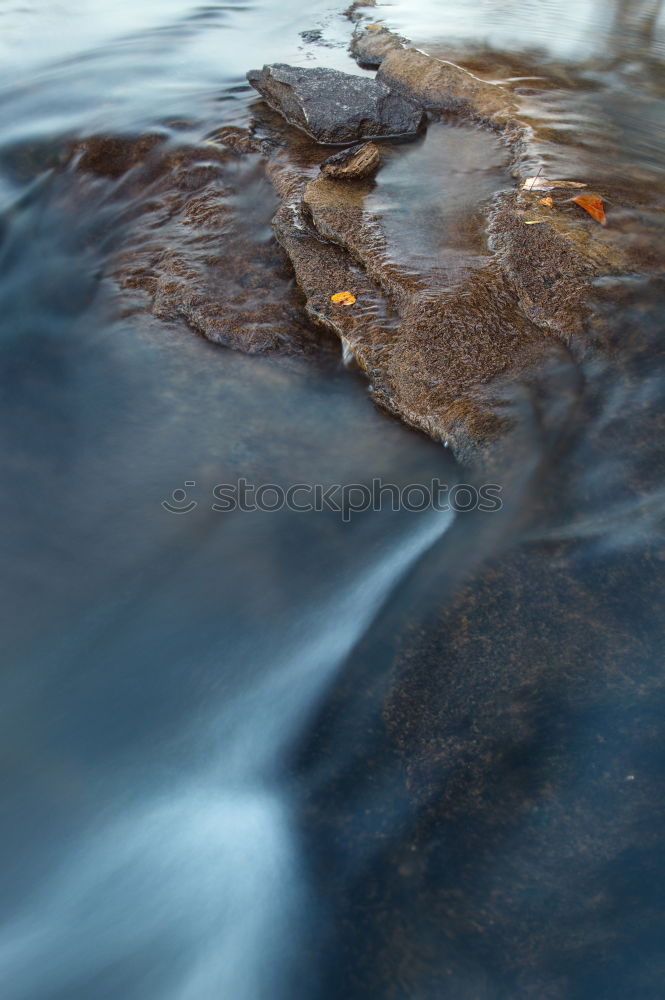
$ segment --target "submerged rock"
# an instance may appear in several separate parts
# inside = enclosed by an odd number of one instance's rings
[[[644,925],[625,919],[621,893],[630,893],[630,905],[643,905],[652,920],[654,894],[640,890],[656,863],[659,838],[654,827],[660,823],[659,777],[653,750],[663,736],[655,722],[663,702],[662,684],[653,667],[658,639],[634,632],[629,614],[609,615],[607,609],[620,607],[624,594],[639,590],[645,602],[645,616],[657,615],[662,593],[650,555],[605,553],[601,571],[588,553],[580,558],[581,539],[554,545],[543,540],[557,515],[556,503],[535,518],[529,541],[487,558],[487,530],[508,533],[503,515],[491,514],[486,520],[500,519],[501,529],[486,529],[481,566],[474,563],[473,543],[465,536],[459,570],[467,577],[451,585],[449,579],[435,578],[429,593],[444,593],[416,613],[394,664],[392,687],[383,714],[405,767],[406,786],[412,806],[423,809],[428,829],[438,835],[427,842],[427,861],[414,877],[413,893],[431,913],[442,952],[451,939],[501,965],[501,981],[515,984],[501,995],[493,982],[467,993],[468,968],[447,969],[429,996],[569,1000],[575,996],[600,996],[585,973],[609,953],[642,955],[637,940]],[[534,486],[535,507],[545,496],[559,500],[572,468],[558,454]],[[422,938],[422,921],[412,921],[402,952],[416,951]],[[402,973],[407,996],[420,996],[417,971]],[[639,980],[642,997],[658,996],[659,987],[652,978]],[[644,770],[638,782],[626,761],[639,761]]]
[[[341,144],[378,136],[413,135],[419,130],[423,117],[423,107],[413,101],[394,92],[384,83],[326,68],[296,68],[281,63],[248,72],[247,78],[264,99],[293,125],[299,127],[320,143]]]
[[[214,343],[250,354],[269,352],[318,354],[328,346],[307,320],[286,256],[276,241],[265,236],[278,202],[265,177],[260,141],[240,128],[221,128],[203,143],[174,143],[167,133],[138,136],[96,136],[83,140],[74,148],[70,164],[73,199],[77,204],[88,197],[97,203],[103,192],[109,218],[115,218],[115,246],[107,261],[107,273],[123,290],[122,308],[128,313],[147,310],[168,323],[184,324]],[[252,205],[251,211],[238,209],[239,197],[244,206]]]
[[[320,171],[324,176],[340,180],[353,180],[365,178],[372,175],[380,166],[381,160],[379,148],[373,142],[353,146],[329,157],[321,165]]]

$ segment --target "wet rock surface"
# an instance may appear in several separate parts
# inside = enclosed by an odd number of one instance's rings
[[[364,204],[372,182],[344,185],[323,177],[304,183],[293,178],[289,194],[275,220],[276,234],[291,259],[311,317],[340,336],[347,355],[352,355],[370,379],[376,401],[412,425],[453,447],[458,455],[470,459],[477,449],[497,435],[504,425],[496,406],[505,379],[522,375],[565,350],[520,313],[516,293],[495,260],[490,257],[468,262],[447,292],[432,295],[427,272],[416,273],[391,260],[381,217],[365,211]],[[351,291],[358,301],[351,309],[337,307],[331,300],[331,293],[343,289]]]
[[[588,240],[586,220],[568,220],[558,233],[551,225],[526,226],[536,196],[516,191],[504,193],[488,205],[490,243],[484,252],[471,246],[462,254],[452,274],[439,275],[430,260],[405,260],[392,249],[383,212],[372,211],[374,181],[367,179],[344,185],[322,176],[313,179],[294,168],[284,189],[285,201],[275,220],[276,235],[291,259],[311,318],[336,333],[370,380],[376,401],[415,427],[452,447],[458,456],[469,461],[511,425],[500,402],[516,379],[528,383],[548,363],[570,364],[569,344],[583,330],[589,281],[596,274],[619,270],[608,246]],[[330,300],[332,292],[349,289],[358,299],[351,309],[339,309]]]
[[[324,176],[340,180],[357,180],[371,176],[379,168],[381,161],[379,149],[373,142],[354,146],[333,155],[323,162],[320,169]]]
[[[353,56],[360,65],[370,67],[379,67],[388,53],[394,49],[400,50],[404,48],[404,40],[381,25],[373,25],[355,31],[351,42],[350,51]]]
[[[318,142],[332,144],[342,144],[373,137],[415,134],[419,129],[423,116],[422,106],[393,92],[384,84],[366,77],[355,76],[335,70],[322,68],[301,69],[282,64],[275,64],[248,72],[247,79],[268,103],[282,114],[288,122],[302,129]]]
[[[498,85],[485,82],[455,64],[431,57],[415,49],[392,47],[381,60],[377,78],[393,89],[421,102],[425,108],[461,113],[493,125],[505,125],[516,110],[507,91]]]
[[[539,198],[523,193],[500,199],[489,221],[491,243],[501,267],[516,293],[521,313],[541,329],[557,336],[566,344],[583,335],[588,311],[590,286],[595,276],[616,274],[630,266],[622,250],[603,234],[599,227],[589,238],[590,227],[585,220],[555,217],[552,212],[539,206]]]
[[[470,71],[448,60],[429,55],[408,45],[407,40],[380,25],[370,25],[365,28],[357,28],[350,46],[350,52],[360,65],[379,68],[377,78],[393,89],[410,97],[429,109],[447,111],[467,116],[499,128],[507,127],[516,111],[516,107],[508,90],[499,84],[483,80]]]
[[[81,142],[72,154],[71,167],[77,177],[77,197],[107,198],[110,217],[123,234],[111,255],[108,272],[125,291],[124,307],[128,313],[147,308],[162,320],[185,324],[214,343],[248,353],[319,353],[333,348],[307,321],[300,293],[295,289],[290,264],[271,233],[270,221],[278,202],[263,172],[262,143],[243,129],[231,127],[220,130],[202,144],[177,143],[165,133],[134,137],[97,136]]]
[[[422,254],[401,254],[391,242],[388,229],[390,206],[374,196],[374,181],[367,177],[346,185],[296,169],[291,173],[284,204],[275,221],[276,235],[290,257],[311,318],[339,335],[347,357],[352,355],[368,375],[376,401],[412,425],[448,445],[465,461],[484,454],[513,423],[504,402],[516,384],[536,386],[544,365],[574,365],[573,357],[585,351],[588,312],[594,284],[607,277],[658,266],[646,236],[626,240],[619,227],[603,229],[572,203],[574,192],[564,184],[548,186],[553,206],[542,206],[542,190],[504,190],[483,204],[486,245],[480,237],[463,249],[442,248],[441,257],[456,264],[446,272]],[[441,122],[467,120],[501,138],[515,174],[525,177],[533,168],[533,154],[543,155],[553,143],[516,117],[516,107],[509,89],[484,81],[458,65],[404,47],[402,40],[383,29],[372,27],[356,35],[353,48],[360,60],[365,43],[381,61],[378,77],[424,105]],[[329,300],[332,292],[350,290],[357,299],[352,309],[341,309]],[[446,198],[446,177],[440,176],[440,199]]]

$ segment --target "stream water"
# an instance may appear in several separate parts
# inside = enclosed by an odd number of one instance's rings
[[[380,509],[361,512],[215,510],[218,484],[417,484],[470,482],[447,451],[377,410],[362,378],[325,334],[309,331],[305,353],[250,356],[210,343],[181,321],[164,322],[114,279],[117,252],[143,254],[164,189],[137,190],[114,174],[83,178],[71,164],[71,148],[89,136],[161,134],[173,149],[202,142],[215,128],[261,123],[264,112],[243,74],[269,60],[358,70],[346,51],[351,25],[328,0],[189,5],[186,0],[100,2],[25,0],[0,6],[0,314],[3,560],[1,746],[0,996],[5,1000],[442,1000],[661,1000],[663,993],[663,636],[665,366],[661,282],[636,274],[595,288],[593,330],[604,351],[544,372],[538,396],[517,390],[511,405],[519,421],[519,462],[506,457],[492,475],[504,502],[500,512]],[[555,169],[587,169],[615,190],[634,186],[646,216],[665,204],[664,29],[653,3],[399,1],[370,13],[434,52],[453,55],[490,79],[525,79],[525,108],[562,137]],[[406,266],[426,259],[448,279],[460,260],[486,253],[476,205],[511,183],[499,145],[470,127],[449,126],[392,153],[370,198],[386,215],[391,254]],[[273,254],[270,221],[277,198],[255,168],[232,167],[223,177],[227,214],[221,256],[249,246],[264,275],[255,292],[231,262],[214,293],[242,298],[241,320],[267,288],[285,317],[303,318],[288,266]],[[189,239],[179,222],[167,234],[175,249]],[[537,76],[546,76],[545,98],[534,96]]]

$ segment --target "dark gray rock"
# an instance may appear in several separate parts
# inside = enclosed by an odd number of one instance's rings
[[[339,43],[335,43],[325,40],[322,29],[311,29],[300,32],[300,38],[307,44],[316,45],[327,48],[333,48],[339,45]]]
[[[378,136],[416,134],[423,117],[423,109],[419,104],[395,93],[386,85],[370,78],[357,76],[326,68],[297,68],[284,64],[274,64],[247,73],[247,79],[268,103],[285,117],[288,122],[302,129],[320,143],[341,144]]]

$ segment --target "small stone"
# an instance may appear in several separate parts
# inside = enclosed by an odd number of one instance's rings
[[[265,144],[246,130],[240,127],[232,126],[224,126],[208,134],[206,138],[206,144],[221,146],[242,154],[265,152]]]
[[[291,124],[299,127],[320,143],[343,144],[377,136],[413,135],[418,131],[424,115],[423,108],[413,100],[395,93],[386,85],[368,77],[357,76],[326,68],[298,68],[283,64],[273,64],[248,73],[247,78],[260,95]]]
[[[354,0],[344,13],[345,17],[354,22],[356,22],[362,18],[361,10],[364,8],[377,7],[377,0]]]
[[[328,48],[334,48],[336,44],[325,40],[322,29],[312,29],[300,32],[300,38],[307,44],[313,44]]]
[[[371,25],[363,30],[356,30],[350,45],[350,51],[354,58],[361,66],[378,67],[388,53],[394,49],[404,49],[404,40],[381,25]]]
[[[331,156],[322,163],[320,169],[322,174],[328,177],[339,180],[353,180],[365,178],[373,174],[379,168],[381,160],[379,148],[372,142],[355,145]]]

